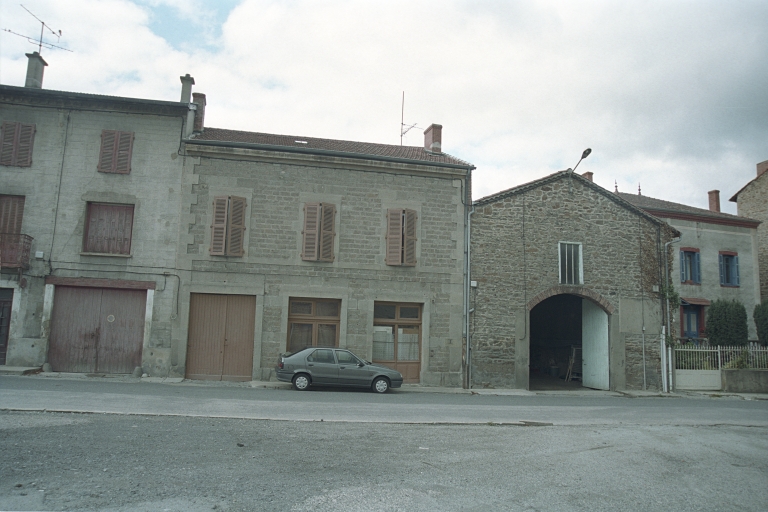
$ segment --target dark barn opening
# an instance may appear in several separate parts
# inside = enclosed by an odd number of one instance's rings
[[[530,358],[529,389],[538,390],[581,388],[582,313],[582,298],[574,295],[563,294],[553,296],[541,302],[530,311]],[[573,377],[566,383],[565,378],[568,373],[571,357],[574,353],[574,346],[577,350],[574,364],[571,370]]]

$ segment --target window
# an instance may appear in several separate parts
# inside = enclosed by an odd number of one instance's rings
[[[25,198],[24,196],[0,195],[0,233],[5,234],[21,234],[22,222]]]
[[[421,328],[421,305],[408,303],[401,304],[375,302],[374,307],[374,317],[372,358],[374,362],[380,362],[403,373],[405,382],[418,382],[420,374]]]
[[[246,198],[231,196],[218,196],[214,198],[211,231],[211,239],[210,254],[213,255],[242,257],[245,253],[244,247],[246,211]]]
[[[132,144],[134,137],[133,132],[125,132],[113,130],[103,130],[101,136],[101,146],[99,160],[97,168],[98,172],[126,174],[130,173],[131,167]]]
[[[721,286],[728,286],[739,287],[739,275],[738,256],[736,252],[722,251],[719,254],[720,280]]]
[[[583,283],[583,273],[581,253],[581,243],[559,242],[559,280],[561,284],[579,285]]]
[[[701,284],[700,271],[700,256],[699,249],[691,248],[680,248],[680,261],[681,283],[694,284]]]
[[[699,338],[704,336],[702,325],[704,318],[702,307],[698,305],[687,305],[681,306],[681,327],[681,331],[684,338]]]
[[[303,234],[303,245],[302,260],[313,261],[332,262],[334,258],[335,214],[335,205],[324,203],[306,203],[304,209],[305,214]]]
[[[130,205],[97,203],[87,203],[86,227],[84,237],[83,251],[87,253],[109,254],[130,255],[134,206]]]
[[[386,250],[385,264],[395,266],[416,266],[417,213],[415,210],[405,209],[389,209],[387,214]]]
[[[307,361],[319,363],[332,364],[336,364],[334,356],[333,350],[327,349],[317,349],[307,356]]]
[[[2,146],[0,149],[0,165],[10,166],[27,167],[31,166],[32,162],[32,153],[35,131],[36,131],[35,124],[25,124],[17,122],[4,122],[2,125]]]
[[[333,299],[308,299],[293,298],[289,299],[288,331],[287,350],[292,353],[296,352],[306,347],[314,346],[323,347],[333,347],[338,346],[340,319],[341,301]]]

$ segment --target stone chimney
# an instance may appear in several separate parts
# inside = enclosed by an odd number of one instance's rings
[[[766,160],[756,165],[757,171],[757,176],[759,176],[768,171],[768,160]]]
[[[192,93],[193,101],[197,106],[195,111],[194,122],[194,132],[202,132],[204,129],[204,119],[206,102],[206,98],[205,94],[199,93]]]
[[[436,124],[432,124],[424,131],[425,139],[424,148],[435,153],[441,153],[441,143],[442,125]]]
[[[715,212],[720,212],[720,190],[713,190],[708,192],[709,198],[709,210]]]
[[[37,51],[32,53],[27,53],[28,61],[28,66],[25,84],[25,87],[41,89],[43,80],[44,69],[47,64]]]
[[[583,172],[582,176],[591,182],[593,182],[593,172],[588,171],[584,173]]]
[[[195,83],[194,78],[187,73],[185,76],[181,76],[180,79],[182,85],[180,103],[190,103],[192,91],[192,87]]]

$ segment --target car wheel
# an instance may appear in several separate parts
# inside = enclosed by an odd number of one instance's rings
[[[311,382],[309,376],[305,374],[298,374],[292,379],[293,387],[297,390],[302,391],[306,390],[309,386]]]
[[[389,384],[388,380],[384,377],[379,377],[375,379],[372,385],[372,390],[377,393],[386,393],[389,389]]]

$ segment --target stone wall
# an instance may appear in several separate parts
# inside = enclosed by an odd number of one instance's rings
[[[768,299],[768,172],[764,172],[738,194],[737,205],[739,215],[762,221],[757,229],[759,276],[761,301]]]

